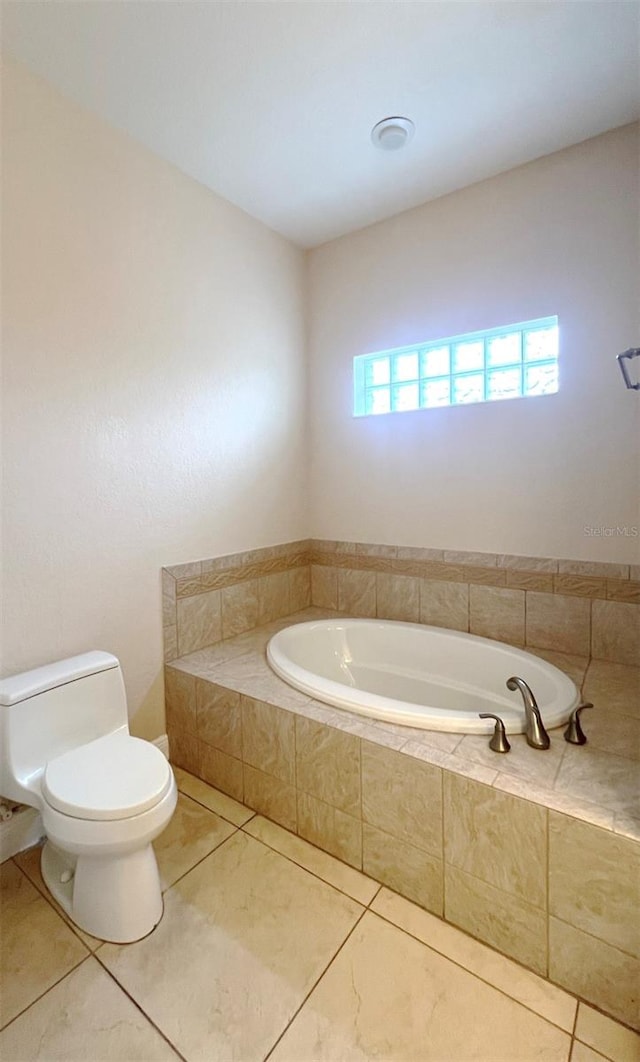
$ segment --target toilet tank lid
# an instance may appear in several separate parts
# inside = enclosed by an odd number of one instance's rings
[[[91,651],[0,680],[0,706],[10,706],[47,691],[85,677],[107,670],[119,667],[119,660],[111,654],[101,651]]]

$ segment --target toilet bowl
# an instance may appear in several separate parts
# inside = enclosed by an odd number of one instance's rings
[[[0,794],[39,808],[46,840],[41,859],[42,876],[49,891],[77,926],[96,937],[119,943],[129,943],[147,935],[161,919],[163,908],[158,870],[152,842],[168,824],[178,799],[172,769],[158,748],[129,734],[123,681],[118,660],[109,654],[93,652],[0,681]]]

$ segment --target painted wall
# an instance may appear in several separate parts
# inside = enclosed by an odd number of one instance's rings
[[[311,391],[312,407],[311,469],[313,526],[316,537],[581,559],[635,561],[640,555],[640,538],[588,537],[584,527],[640,527],[640,395],[624,389],[614,354],[640,342],[638,126],[627,126],[438,200],[318,248],[309,254]],[[352,418],[352,359],[356,355],[554,314],[559,315],[561,336],[561,390],[556,396],[357,419]]]
[[[3,169],[4,539],[2,666],[6,674],[95,647],[117,653],[124,668],[134,732],[152,738],[163,732],[160,566],[299,538],[310,533],[305,520],[304,347],[303,254],[276,234],[59,95],[18,65],[8,64],[3,83]]]

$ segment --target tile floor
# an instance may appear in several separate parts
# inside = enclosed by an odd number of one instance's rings
[[[105,944],[73,929],[43,888],[37,849],[22,853],[0,867],[2,995],[0,1001],[0,1060],[10,1062],[34,1059],[88,1062],[148,1060],[314,1062],[377,1059],[387,1062],[552,1060],[556,1062],[640,1061],[640,1037],[566,993],[182,771],[176,770],[181,793],[177,813],[156,846],[165,895],[165,916],[153,934],[133,946]]]

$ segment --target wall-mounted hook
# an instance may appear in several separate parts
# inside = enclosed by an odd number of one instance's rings
[[[640,348],[630,348],[617,356],[617,360],[627,389],[640,390],[640,382],[632,382],[626,362],[638,357],[640,357]]]

